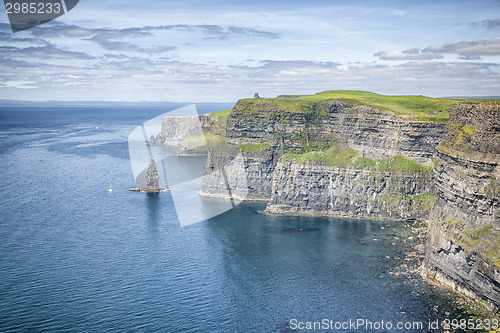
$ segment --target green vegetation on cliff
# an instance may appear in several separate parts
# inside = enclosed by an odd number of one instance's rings
[[[479,254],[480,256],[498,269],[500,269],[500,230],[495,229],[492,225],[474,226],[469,226],[462,220],[447,218],[443,222],[446,226],[452,230],[456,243],[464,249],[468,255],[473,254]]]
[[[229,117],[231,109],[226,109],[228,110],[224,110],[212,113],[210,115],[211,122],[203,126],[204,135],[206,142],[209,146],[222,142],[225,142],[226,129],[227,125],[227,120]]]
[[[271,146],[267,143],[262,143],[258,144],[245,144],[239,145],[240,150],[244,152],[253,153],[266,150],[270,148]]]
[[[420,208],[428,212],[430,212],[436,200],[436,194],[427,194],[411,195],[399,193],[386,193],[378,196],[380,200],[381,200],[391,207],[395,209],[399,209],[402,207],[407,207],[408,210],[420,209]],[[402,200],[407,203],[405,205],[401,205]]]
[[[319,107],[319,116],[322,112],[320,103],[332,100],[337,100],[349,103],[355,105],[365,105],[393,112],[397,114],[412,117],[422,121],[433,121],[446,122],[448,119],[450,105],[457,102],[457,99],[445,98],[433,98],[422,96],[390,96],[361,91],[337,90],[332,90],[311,95],[282,98],[250,99],[241,99],[235,108],[241,110],[256,116],[266,116],[259,110],[266,109],[274,109],[280,111],[286,111],[293,114],[299,112],[310,113]]]
[[[216,116],[214,117],[219,120],[224,122],[228,119],[232,109],[225,109],[227,110],[223,110],[216,112],[212,113],[212,116]]]
[[[449,115],[449,106],[458,101],[456,99],[442,98],[432,98],[424,96],[414,96],[410,95],[404,96],[391,96],[378,94],[369,92],[340,90],[334,91],[327,91],[311,96],[303,97],[306,99],[316,100],[321,99],[341,99],[357,105],[365,105],[386,110],[391,111],[397,114],[413,117],[422,121],[439,121],[446,122]]]
[[[328,149],[323,151],[312,151],[298,154],[289,152],[284,154],[283,157],[286,160],[293,160],[298,163],[303,164],[308,162],[314,164],[345,168],[347,167],[362,168],[377,172],[410,173],[432,171],[432,167],[422,165],[407,157],[400,155],[393,156],[385,159],[376,160],[360,157],[360,153],[353,148],[345,147],[341,147],[336,143]]]
[[[462,155],[466,155],[462,153],[471,150],[471,146],[470,141],[475,134],[475,127],[468,125],[464,125],[457,121],[450,121],[447,126],[448,132],[447,138],[442,141],[437,148],[442,151],[449,154],[453,152],[462,152],[461,156]]]

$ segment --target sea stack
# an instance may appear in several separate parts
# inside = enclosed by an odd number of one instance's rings
[[[149,164],[148,170],[146,174],[146,187],[148,188],[155,189],[159,189],[159,175],[157,171],[155,160],[151,158]]]
[[[148,171],[147,169],[146,176],[146,186],[144,187],[134,187],[130,188],[131,191],[144,192],[150,192],[155,193],[160,192],[171,191],[168,189],[161,189],[160,186],[159,182],[160,178],[157,169],[155,160],[151,158],[149,162]]]

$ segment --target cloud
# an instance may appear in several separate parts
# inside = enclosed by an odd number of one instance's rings
[[[209,24],[196,25],[181,24],[177,25],[148,26],[142,28],[147,31],[154,30],[166,30],[189,31],[198,31],[210,36],[206,38],[227,39],[235,37],[247,36],[271,39],[276,39],[280,38],[280,34],[268,31],[255,29],[247,27],[216,25],[207,25]]]
[[[425,49],[411,48],[413,49],[400,50],[382,51],[373,54],[383,60],[430,60],[443,58],[443,54],[455,54],[459,56],[459,59],[466,60],[480,60],[481,56],[490,55],[500,55],[500,38],[493,39],[484,39],[476,41],[444,44],[438,44],[427,47]]]
[[[413,49],[383,51],[373,54],[383,60],[428,60],[442,58],[444,57],[441,55],[426,51],[416,48],[411,48]]]
[[[126,37],[151,36],[153,31],[167,30],[188,31],[199,31],[208,36],[207,38],[227,39],[235,37],[248,36],[271,39],[277,39],[281,36],[277,33],[245,27],[237,26],[209,25],[189,25],[185,24],[152,26],[137,27],[122,29],[100,28],[85,28],[74,25],[67,25],[58,23],[50,25],[37,27],[29,31],[33,36],[44,37],[58,37],[62,36],[69,37],[88,37],[88,39],[98,42],[121,39]]]
[[[49,23],[49,24],[38,26],[34,28],[27,30],[31,35],[41,37],[77,37],[86,37],[94,35],[96,33],[93,29],[89,29],[74,25],[68,25],[60,23]]]
[[[167,52],[177,49],[175,46],[164,45],[149,47],[144,47],[122,39],[153,36],[153,31],[165,31],[172,30],[188,32],[200,32],[206,36],[205,39],[219,39],[223,40],[240,37],[255,37],[260,38],[275,39],[279,38],[279,34],[268,31],[260,30],[247,27],[214,25],[186,25],[184,24],[136,27],[123,29],[101,28],[85,28],[75,25],[69,25],[58,23],[53,23],[48,25],[36,27],[28,32],[34,37],[30,42],[36,42],[36,38],[42,41],[41,37],[48,38],[63,37],[80,38],[94,42],[98,44],[105,49],[111,51],[146,53],[150,54]],[[10,41],[22,41],[20,38],[14,38],[12,36]],[[24,39],[25,42],[30,40]]]
[[[278,34],[266,31],[244,27],[232,26],[210,25],[163,25],[161,26],[147,26],[138,28],[118,29],[96,29],[97,34],[87,39],[97,43],[107,50],[127,52],[154,53],[161,53],[171,51],[178,48],[174,46],[160,46],[149,48],[144,48],[134,44],[126,42],[121,42],[115,40],[125,38],[131,36],[148,36],[152,35],[151,31],[172,30],[193,32],[198,31],[209,36],[205,38],[226,39],[241,36],[249,36],[273,39],[279,38]]]
[[[4,23],[0,23],[0,31],[12,33],[12,30],[10,24]]]
[[[173,50],[177,48],[173,46],[159,46],[151,48],[143,48],[137,45],[131,43],[114,41],[104,40],[97,40],[97,43],[107,50],[127,52],[151,53],[161,53]],[[94,39],[89,39],[92,40]]]
[[[500,19],[489,20],[483,20],[480,24],[488,30],[497,29],[495,28],[500,28]]]
[[[16,38],[12,37],[12,34],[4,33],[0,32],[0,41],[4,42],[15,43],[23,42],[30,43],[43,46],[53,46],[53,44],[42,38],[35,37],[29,38]]]
[[[95,35],[90,39],[97,41],[103,40],[118,39],[125,38],[131,36],[137,37],[138,36],[149,36],[153,34],[143,28],[137,28],[115,29],[100,29],[93,29],[92,31]]]
[[[10,46],[2,46],[0,49],[0,57],[11,57],[15,58],[20,57],[30,58],[59,59],[93,59],[95,58],[85,53],[79,52],[68,51],[57,48],[53,46],[33,47],[21,48]]]
[[[259,30],[243,27],[234,26],[230,26],[226,27],[218,25],[194,25],[193,28],[201,31],[208,34],[216,36],[215,38],[220,39],[228,39],[232,37],[243,36],[249,36],[266,38],[271,39],[279,39],[279,34],[274,33],[266,31]]]
[[[395,65],[367,64],[340,64],[333,62],[318,62],[303,60],[278,61],[272,60],[255,61],[251,65],[223,66],[225,65],[195,63],[163,59],[159,60],[148,57],[132,57],[119,55],[114,57],[113,61],[97,62],[92,65],[78,66],[67,66],[46,64],[37,66],[34,72],[32,63],[19,61],[0,62],[0,70],[3,82],[43,82],[38,89],[30,89],[30,99],[61,99],[60,94],[66,92],[67,99],[110,100],[132,101],[137,100],[161,100],[198,102],[205,101],[234,101],[239,98],[250,97],[257,91],[264,97],[271,97],[281,94],[305,94],[332,89],[343,89],[366,90],[389,94],[456,95],[482,95],[495,94],[500,88],[497,64],[478,62],[443,62],[413,61]],[[23,96],[20,84],[18,90],[12,85],[3,91],[14,96]]]
[[[440,44],[434,45],[427,47],[422,51],[427,52],[446,54],[457,54],[464,57],[477,57],[485,55],[500,55],[500,38],[493,39],[483,39],[478,41],[464,42],[445,44]]]

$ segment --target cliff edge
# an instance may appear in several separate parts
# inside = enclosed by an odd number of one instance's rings
[[[428,239],[425,260],[423,266],[423,274],[464,294],[492,311],[500,310],[500,130],[500,105],[493,103],[468,102],[451,106],[449,121],[445,129],[445,135],[437,148],[434,174],[436,189],[436,201],[430,215]]]

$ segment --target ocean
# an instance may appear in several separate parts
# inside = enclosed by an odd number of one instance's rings
[[[465,317],[456,296],[430,285],[414,275],[396,274],[404,263],[405,251],[412,251],[403,240],[412,237],[413,223],[343,219],[263,215],[265,204],[260,202],[245,202],[222,214],[199,223],[184,227],[179,225],[170,193],[149,194],[128,191],[134,184],[126,138],[136,126],[178,106],[37,106],[0,107],[0,332],[358,332],[441,332],[428,327],[437,320]],[[222,110],[232,105],[199,105],[198,109],[204,112]]]

